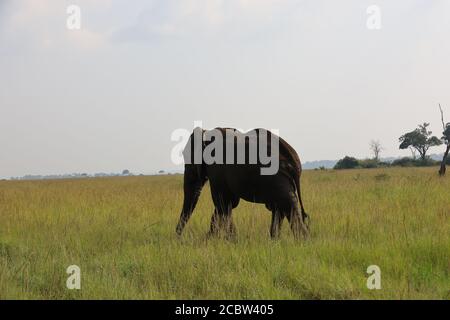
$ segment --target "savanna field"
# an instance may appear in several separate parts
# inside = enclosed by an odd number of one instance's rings
[[[380,169],[305,171],[301,179],[303,200],[311,219],[311,237],[308,241],[295,242],[288,224],[285,220],[280,240],[271,241],[268,233],[271,215],[263,206],[242,201],[233,214],[238,236],[232,241],[206,238],[213,207],[208,184],[204,188],[198,205],[180,240],[175,233],[183,198],[182,175],[102,178],[44,181],[0,181],[0,299],[413,299],[450,299],[450,176],[439,179],[436,168],[389,168]],[[369,290],[366,286],[368,265],[378,265],[381,270],[381,290]],[[81,290],[68,290],[66,268],[77,264],[81,269]]]

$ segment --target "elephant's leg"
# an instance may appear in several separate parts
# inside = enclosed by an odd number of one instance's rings
[[[297,240],[300,239],[300,235],[302,234],[302,227],[303,223],[299,215],[297,214],[292,210],[288,215],[289,218],[288,218],[291,228],[293,234],[295,239]]]
[[[278,210],[273,210],[272,213],[272,219],[270,231],[270,235],[272,239],[276,239],[279,237],[282,223],[283,219],[282,213]]]
[[[310,225],[310,218],[308,214],[303,210],[302,213],[302,219],[303,223],[308,231],[309,233]]]
[[[226,238],[231,238],[233,235],[235,228],[232,219],[232,210],[231,203],[228,204],[230,205],[228,205],[223,208],[219,208],[218,212],[219,222],[219,229],[225,233]]]
[[[212,236],[213,236],[217,235],[220,228],[220,224],[219,220],[220,220],[217,209],[215,209],[213,214],[211,218],[210,228],[209,235]]]
[[[231,207],[227,212],[226,217],[227,221],[226,223],[227,229],[226,227],[227,237],[230,238],[234,238],[236,234],[236,228],[233,221],[232,216],[232,210],[238,206],[239,202],[240,199],[237,197],[233,197],[233,198],[231,201]]]
[[[219,231],[224,231],[225,233],[227,238],[232,238],[235,234],[235,228],[234,224],[232,220],[231,214],[222,214],[224,213],[218,210],[216,208],[211,218],[210,229],[209,233],[207,234],[210,236],[216,236],[221,232]]]
[[[223,190],[219,191],[211,185],[211,191],[213,200],[215,207],[215,211],[211,221],[210,233],[214,235],[220,232],[221,230],[225,232],[228,237],[234,233],[235,229],[231,217],[232,212],[232,208],[238,205],[239,199],[235,199],[227,192]]]
[[[236,235],[236,231],[235,226],[233,222],[231,214],[226,218],[227,220],[225,223],[225,230],[226,234],[225,236],[227,240],[231,240],[235,239]]]
[[[308,229],[303,221],[303,218],[301,213],[299,209],[297,197],[293,195],[292,199],[289,212],[287,212],[286,216],[287,216],[295,239],[306,238],[308,237],[309,233]]]

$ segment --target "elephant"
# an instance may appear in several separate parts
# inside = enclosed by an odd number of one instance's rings
[[[180,236],[194,210],[204,185],[209,180],[210,187],[214,208],[210,225],[209,236],[217,235],[221,231],[225,231],[227,237],[234,237],[236,229],[232,220],[232,210],[237,207],[241,199],[251,202],[264,204],[267,209],[272,212],[272,219],[270,229],[270,235],[272,239],[278,238],[283,220],[286,216],[289,223],[295,239],[306,239],[309,234],[309,216],[305,211],[302,201],[300,189],[301,163],[297,152],[284,140],[268,130],[260,128],[243,133],[233,128],[216,128],[212,130],[205,130],[197,127],[193,131],[183,152],[185,164],[184,173],[184,200],[179,220],[175,232]],[[268,168],[268,164],[263,162],[260,154],[252,161],[251,153],[256,145],[259,151],[265,149],[278,163],[278,167],[275,173],[269,174],[262,174],[262,170]],[[223,144],[217,144],[211,155],[218,156],[215,161],[207,161],[205,153],[209,147],[211,152],[211,144],[220,140]],[[238,150],[245,150],[245,156],[239,159]],[[195,160],[196,153],[201,155]]]

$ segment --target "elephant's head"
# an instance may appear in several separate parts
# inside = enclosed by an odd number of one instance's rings
[[[203,187],[207,179],[202,153],[204,148],[203,135],[204,130],[197,127],[193,131],[185,148],[183,154],[185,164],[184,177],[184,198],[183,205],[179,220],[176,229],[177,234],[180,236],[196,205]]]

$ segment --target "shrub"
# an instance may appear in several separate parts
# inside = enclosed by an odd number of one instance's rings
[[[377,160],[373,159],[365,159],[363,160],[359,160],[359,165],[363,168],[377,168],[379,163],[378,162]]]
[[[436,161],[430,158],[427,158],[424,160],[419,159],[415,161],[415,165],[419,167],[433,166],[438,164],[441,162],[437,161]]]
[[[392,166],[410,167],[413,166],[418,167],[422,167],[433,166],[439,164],[439,161],[436,161],[430,158],[426,158],[425,160],[419,159],[414,159],[407,157],[403,157],[403,158],[395,160],[392,162]]]
[[[334,169],[348,169],[357,168],[359,165],[359,163],[357,159],[353,157],[345,156],[344,158],[339,160],[334,167]]]
[[[380,167],[389,167],[390,165],[390,163],[386,162],[378,162],[377,166]]]
[[[411,158],[407,157],[402,157],[404,158],[397,159],[393,161],[391,165],[394,166],[399,166],[403,167],[414,166],[414,162],[415,160]]]

